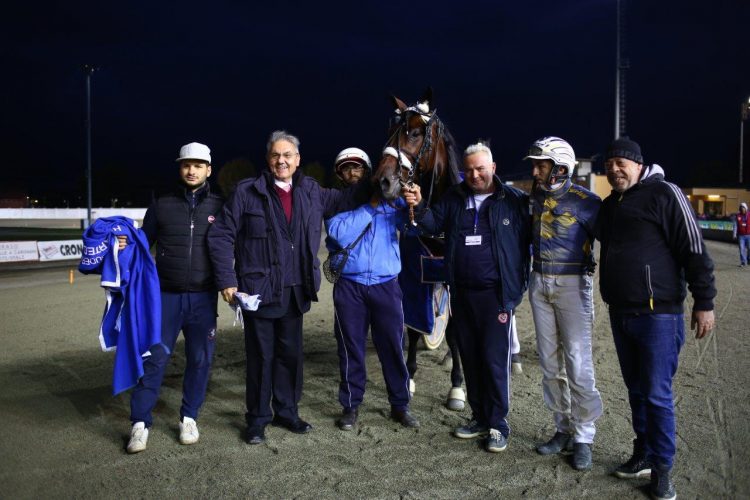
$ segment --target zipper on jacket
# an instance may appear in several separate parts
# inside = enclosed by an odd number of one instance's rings
[[[649,305],[651,310],[653,311],[654,309],[654,303],[653,290],[651,282],[651,280],[650,265],[646,265],[645,268],[646,272],[647,284],[649,295]]]
[[[271,297],[278,291],[279,300],[283,293],[283,273],[281,263],[278,259],[280,254],[278,243],[280,236],[273,228],[279,226],[276,224],[271,224],[268,228],[269,237],[267,239],[266,250],[268,255],[269,273],[269,277],[271,280]],[[263,197],[265,207],[266,221],[272,220],[275,216],[273,211],[272,200],[268,194],[264,194]],[[274,278],[273,280],[274,270],[275,274],[276,289],[274,289]],[[277,259],[275,264],[273,258]],[[269,301],[273,301],[272,297]]]
[[[194,219],[195,205],[195,192],[191,192],[191,200],[189,208],[190,232],[190,236],[188,248],[188,262],[186,278],[186,287],[185,291],[190,291],[190,279],[192,271],[192,256],[194,233],[194,229],[195,223]]]

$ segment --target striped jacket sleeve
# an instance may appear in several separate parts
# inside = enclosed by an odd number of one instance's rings
[[[669,182],[663,182],[667,187],[667,195],[664,210],[664,229],[674,256],[683,270],[691,294],[694,300],[694,310],[705,311],[714,310],[713,300],[716,295],[716,291],[713,271],[714,267],[713,262],[706,248],[691,205],[679,187]]]

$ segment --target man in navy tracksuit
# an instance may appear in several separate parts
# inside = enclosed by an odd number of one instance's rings
[[[317,256],[321,238],[323,214],[347,208],[345,203],[356,188],[345,191],[321,188],[315,180],[304,175],[298,168],[300,162],[299,139],[284,131],[274,131],[267,142],[267,160],[269,168],[258,177],[240,182],[211,229],[208,240],[218,286],[225,301],[233,304],[237,291],[260,296],[261,304],[257,311],[243,311],[247,365],[246,382],[247,429],[246,438],[249,445],[265,443],[265,428],[270,423],[283,427],[294,433],[308,433],[313,427],[298,416],[298,405],[302,391],[302,337],[303,315],[317,298],[320,282],[319,262]]]
[[[609,309],[611,327],[624,381],[627,386],[632,415],[632,426],[636,437],[631,458],[614,471],[619,478],[651,477],[651,494],[656,499],[674,499],[676,491],[671,479],[671,471],[676,450],[676,428],[672,387],[672,380],[677,370],[679,353],[685,339],[683,311],[687,283],[694,300],[691,322],[699,339],[705,336],[714,326],[713,300],[716,294],[712,260],[707,251],[689,202],[678,186],[665,181],[663,169],[657,165],[645,166],[639,144],[627,138],[618,138],[608,148],[605,164],[607,178],[614,191],[603,201],[597,226],[597,237],[602,243],[600,280],[601,294]]]
[[[218,295],[208,254],[206,235],[223,202],[221,197],[211,192],[207,179],[211,174],[210,148],[198,143],[191,143],[182,147],[178,160],[182,185],[174,192],[161,197],[148,208],[143,223],[143,230],[152,246],[156,243],[156,264],[160,282],[162,309],[161,330],[162,344],[153,346],[144,362],[144,374],[132,392],[131,401],[131,419],[133,426],[127,450],[130,454],[146,450],[149,429],[152,424],[152,411],[157,402],[164,374],[178,335],[181,329],[185,338],[186,365],[183,383],[183,398],[180,410],[179,439],[182,444],[194,444],[199,440],[199,434],[196,422],[199,410],[204,401],[212,361],[215,342]]]
[[[467,439],[489,434],[485,444],[486,451],[499,452],[505,450],[510,430],[506,418],[509,410],[512,320],[513,311],[522,300],[528,281],[530,255],[529,251],[531,222],[528,212],[528,194],[503,184],[495,174],[496,167],[489,148],[481,142],[467,147],[463,156],[464,182],[454,187],[431,209],[417,213],[419,225],[431,234],[444,232],[446,239],[446,255],[451,293],[451,308],[465,376],[469,403],[473,413],[471,422],[454,430],[455,437]],[[416,204],[422,199],[417,185],[403,193],[408,204]]]
[[[368,329],[372,330],[372,339],[382,366],[392,417],[406,427],[418,427],[419,423],[409,412],[409,376],[402,352],[404,330],[401,289],[398,280],[401,265],[397,227],[403,227],[408,219],[402,198],[392,205],[377,198],[353,211],[341,213],[327,220],[326,225],[329,237],[342,249],[361,238],[352,249],[333,292],[336,332],[340,370],[339,401],[344,411],[337,424],[341,430],[351,430],[355,426],[359,407],[364,397],[366,378],[366,344]]]

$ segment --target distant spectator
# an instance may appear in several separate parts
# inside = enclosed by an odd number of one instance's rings
[[[745,267],[748,263],[748,259],[750,248],[750,224],[748,224],[748,208],[747,203],[743,202],[740,205],[740,212],[733,217],[733,239],[738,241],[740,260],[739,267]]]

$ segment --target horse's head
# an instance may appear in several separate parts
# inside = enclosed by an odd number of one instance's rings
[[[389,131],[389,138],[384,148],[382,157],[373,176],[373,180],[379,186],[383,199],[393,200],[400,196],[401,187],[405,184],[414,183],[426,184],[422,177],[430,175],[434,185],[443,176],[449,161],[449,153],[445,141],[444,127],[432,105],[432,91],[430,88],[416,105],[408,106],[398,98],[392,97],[396,109]]]

